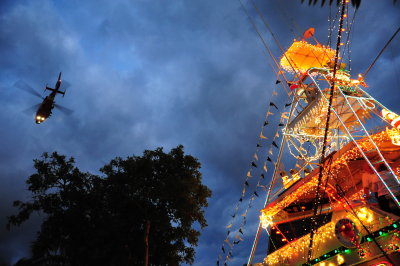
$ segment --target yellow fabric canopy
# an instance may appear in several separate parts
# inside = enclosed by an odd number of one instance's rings
[[[290,48],[286,51],[281,60],[280,64],[282,68],[289,72],[294,73],[303,73],[312,67],[319,68],[323,67],[334,58],[335,51],[325,46],[319,44],[315,45],[310,44],[305,41],[301,40],[302,41],[294,41]]]

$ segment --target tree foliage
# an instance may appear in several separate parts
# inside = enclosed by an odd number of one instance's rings
[[[357,8],[360,6],[361,2],[361,0],[351,0],[353,6]],[[329,5],[331,5],[335,2],[338,6],[340,5],[342,0],[338,0],[334,1],[335,0],[329,0]],[[311,5],[315,5],[320,1],[316,0],[308,0],[308,4]],[[326,0],[321,0],[321,6],[325,6],[324,5],[326,2]],[[301,3],[304,3],[305,0],[301,0]]]
[[[319,1],[321,4],[321,6],[324,6],[327,1],[326,0],[322,0],[318,1],[319,0],[308,0],[308,5],[316,5]],[[352,5],[356,8],[360,8],[359,7],[361,3],[361,0],[351,0]],[[340,5],[342,0],[338,0],[334,1],[335,0],[329,0],[329,5],[333,5],[331,4],[336,3],[336,5]],[[301,0],[301,3],[303,3],[307,0]],[[397,1],[398,0],[393,0],[393,3],[396,3]]]
[[[81,172],[76,166],[73,158],[68,158],[55,152],[51,154],[44,153],[41,159],[33,160],[37,172],[29,177],[27,184],[33,198],[27,202],[15,201],[14,206],[19,208],[19,212],[9,218],[8,226],[18,226],[28,219],[33,212],[42,212],[45,216],[36,240],[32,243],[32,258],[23,260],[20,265],[30,265],[29,262],[48,259],[59,261],[59,265],[144,265],[146,228],[149,224],[149,264],[154,265],[177,265],[184,262],[191,264],[194,260],[194,248],[197,244],[201,229],[207,225],[204,215],[204,208],[208,205],[207,198],[211,196],[211,191],[201,183],[200,164],[196,158],[184,154],[183,146],[179,146],[164,154],[162,148],[144,151],[143,156],[134,156],[124,159],[117,157],[100,169],[102,176]]]

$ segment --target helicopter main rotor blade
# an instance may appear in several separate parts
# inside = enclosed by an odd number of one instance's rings
[[[13,85],[16,87],[29,93],[42,99],[44,98],[36,91],[30,86],[25,82],[21,80],[19,80]]]
[[[26,115],[30,115],[36,112],[40,105],[40,103],[38,104],[36,104],[24,110],[23,109],[23,113],[28,114]]]
[[[54,104],[55,108],[59,109],[59,110],[68,115],[72,114],[73,112],[74,111],[66,107],[62,106],[58,104]]]

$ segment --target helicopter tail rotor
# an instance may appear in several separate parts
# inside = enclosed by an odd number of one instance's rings
[[[71,85],[68,81],[63,80],[62,85],[61,83],[61,88],[65,91],[61,94],[63,94],[63,98],[64,97],[67,90]]]

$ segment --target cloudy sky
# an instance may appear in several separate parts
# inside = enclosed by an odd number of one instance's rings
[[[281,108],[287,101],[281,88],[275,85],[276,78],[262,44],[239,1],[225,0],[113,0],[53,0],[1,0],[0,5],[0,183],[0,226],[6,223],[6,216],[16,213],[11,206],[12,200],[27,200],[29,195],[24,182],[33,171],[33,160],[45,152],[55,151],[76,158],[79,169],[96,173],[101,166],[116,156],[141,155],[143,150],[164,147],[166,151],[182,143],[187,153],[199,158],[202,164],[203,182],[214,192],[205,215],[209,225],[203,232],[197,250],[195,265],[215,265],[235,206],[240,196],[244,180],[251,163],[272,91],[277,90],[274,102]],[[393,4],[391,0],[363,0],[353,24],[351,54],[353,75],[364,72],[400,24],[400,3]],[[336,14],[336,8],[302,5],[299,0],[254,1],[283,47],[289,47],[293,39],[309,27],[315,27],[318,40],[322,43],[327,42],[329,13]],[[400,36],[396,37],[367,76],[368,91],[395,112],[400,113]],[[41,93],[46,84],[53,85],[60,70],[71,85],[65,97],[56,99],[58,103],[75,111],[70,117],[56,110],[51,118],[43,124],[35,125],[33,114],[26,114],[25,110],[36,104],[38,99],[12,86],[16,81],[23,80]],[[40,218],[34,216],[32,220],[10,232],[0,229],[0,265],[8,265],[29,254],[29,244],[38,229]],[[230,265],[241,265],[246,262],[258,223],[258,213],[264,202],[265,193],[261,190],[247,216],[244,241],[235,247]],[[276,57],[280,57],[280,51],[249,0],[242,0],[250,16],[256,23],[264,39]],[[265,151],[260,148],[259,157],[265,159]],[[258,254],[259,259],[266,251],[260,248]],[[264,134],[273,134],[275,129],[271,128]]]

